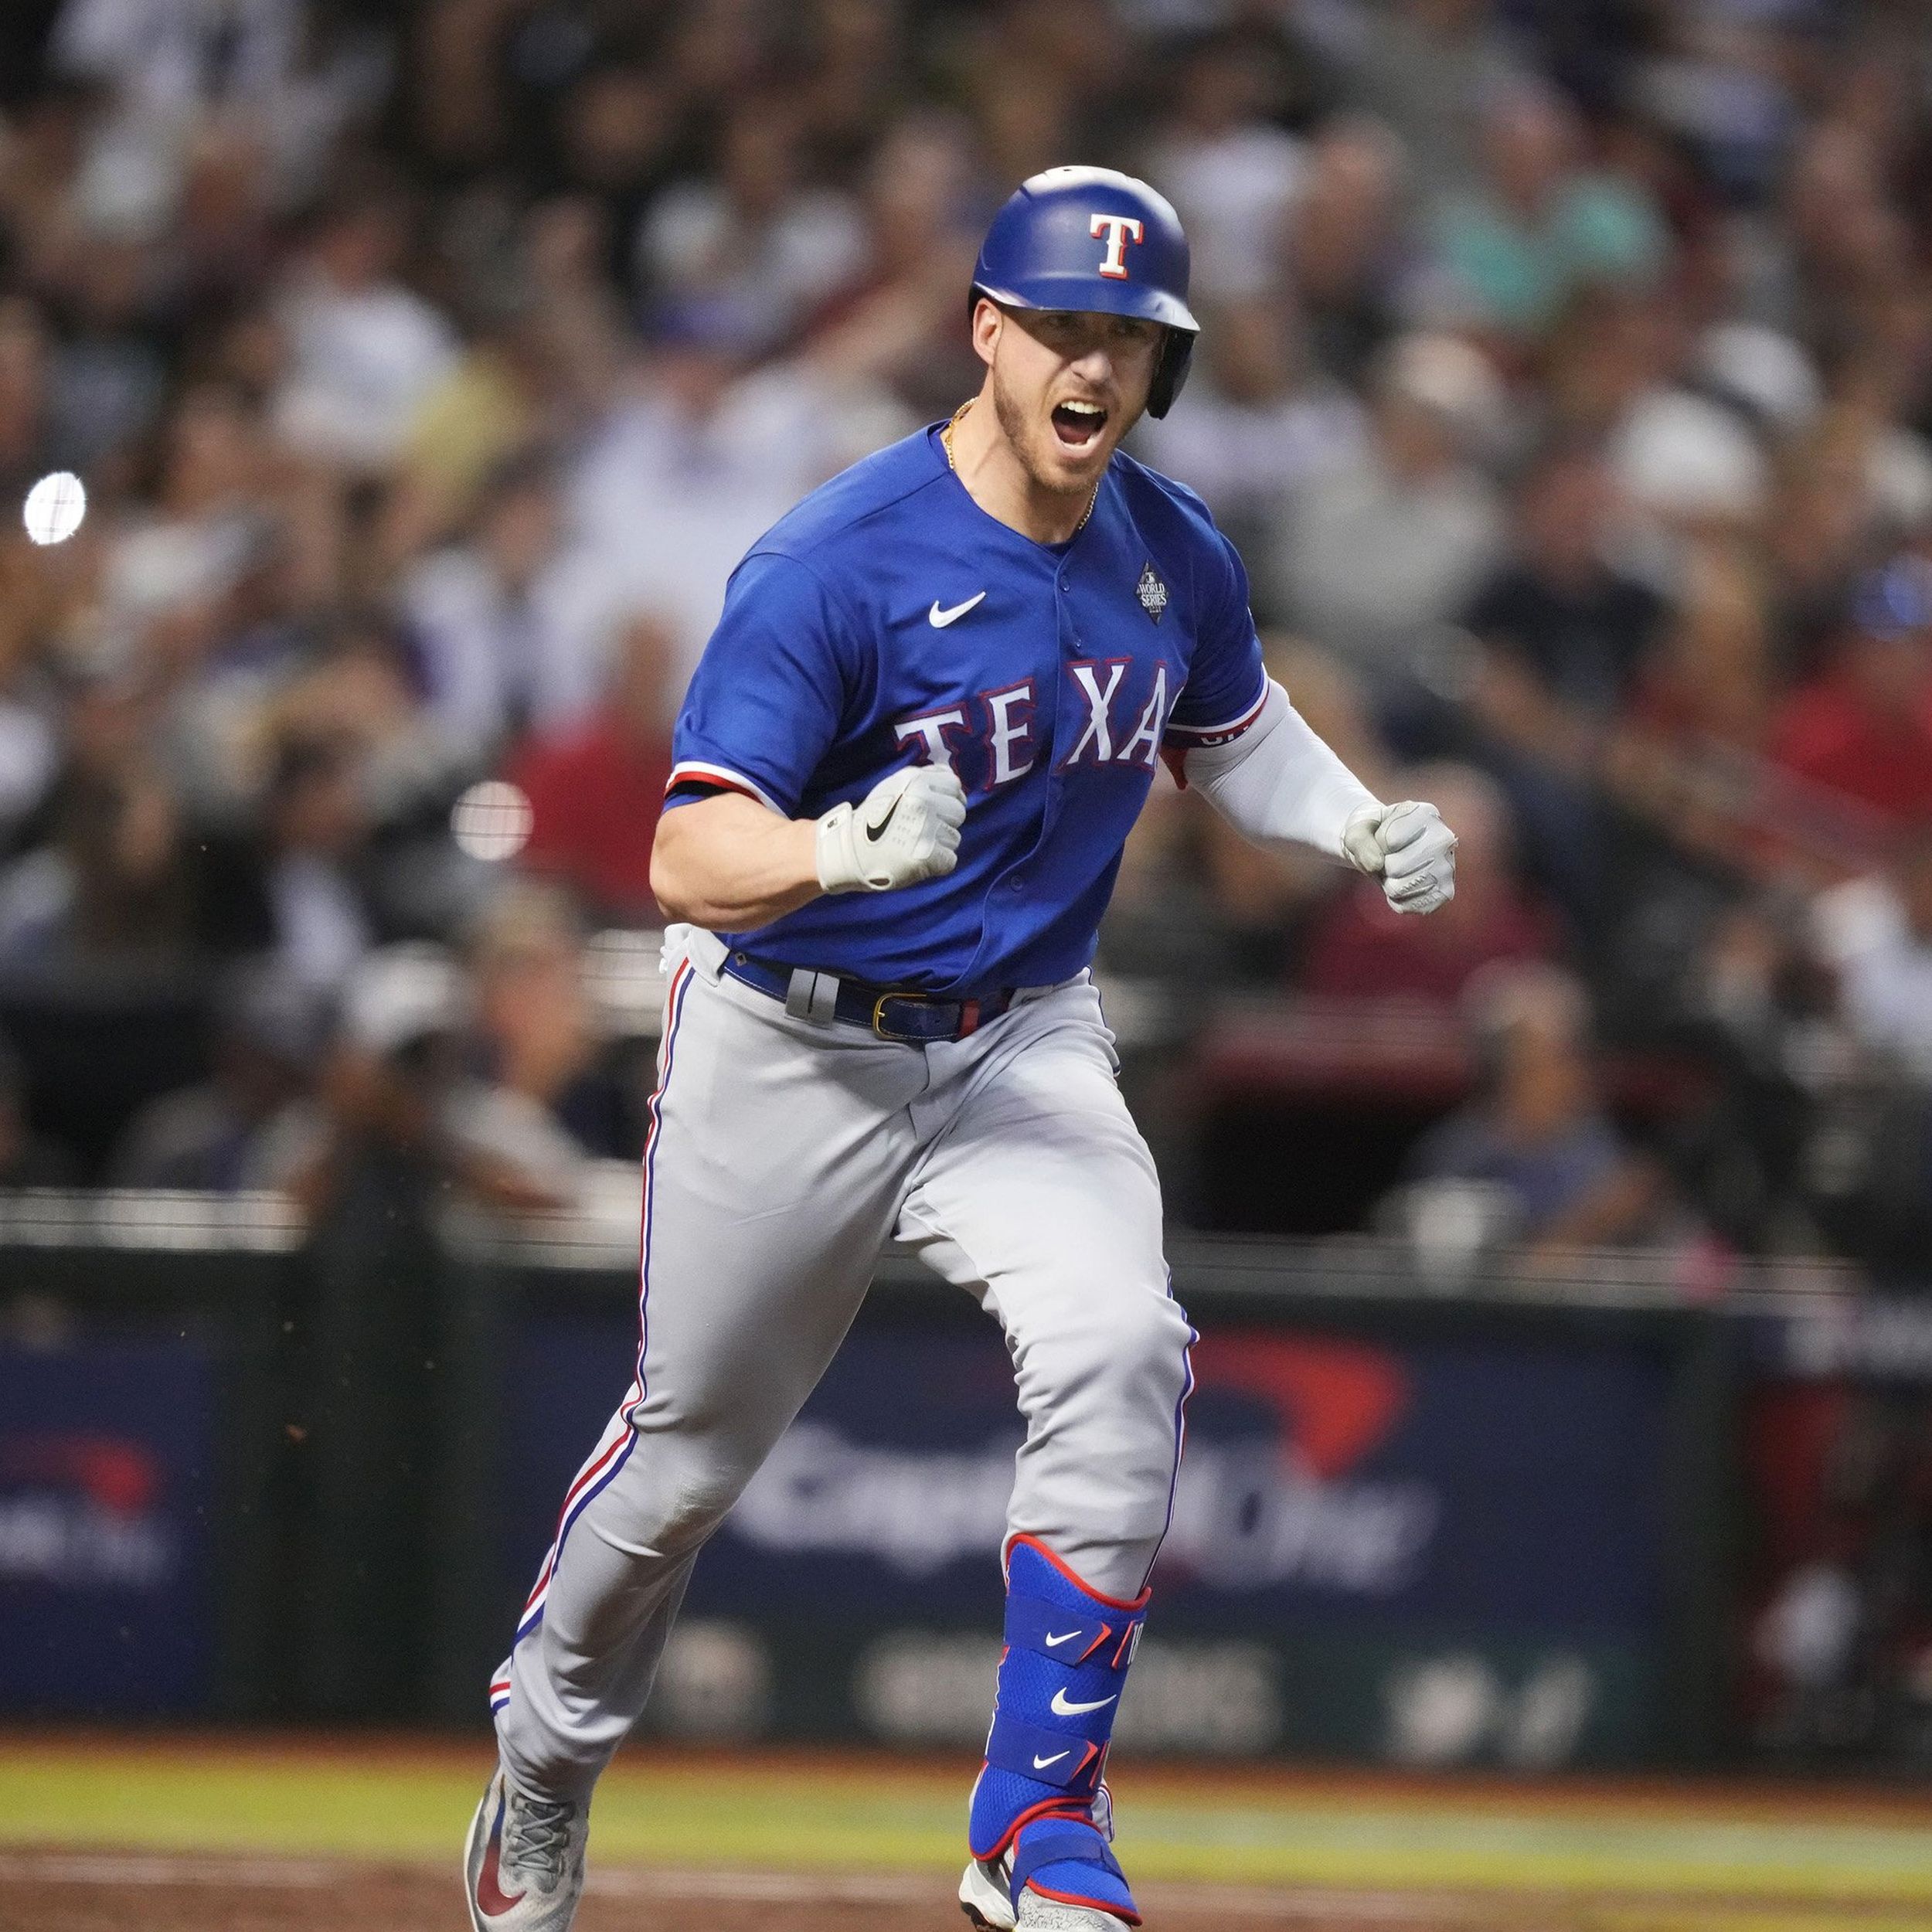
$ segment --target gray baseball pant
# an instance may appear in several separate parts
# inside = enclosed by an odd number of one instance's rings
[[[635,1381],[566,1496],[558,1536],[490,1695],[505,1766],[526,1791],[582,1798],[641,1712],[694,1560],[816,1385],[855,1315],[883,1251],[896,1246],[974,1295],[1005,1330],[1026,1430],[1009,1508],[1009,1533],[1037,1536],[1097,1591],[1127,1599],[1141,1590],[1171,1515],[1192,1334],[1167,1281],[1156,1171],[1115,1085],[1117,1064],[1096,992],[1087,976],[1030,994],[962,1041],[917,1046],[885,1041],[855,1027],[793,1017],[780,1002],[725,975],[723,944],[694,930],[672,976],[645,1172],[640,1355]]]

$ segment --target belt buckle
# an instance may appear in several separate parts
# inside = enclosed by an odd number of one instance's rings
[[[976,1029],[980,1019],[980,1001],[956,1001],[935,995],[911,992],[886,992],[877,995],[873,1004],[871,1026],[876,1036],[893,1043],[926,1045],[964,1039]],[[883,1012],[887,1002],[896,1000],[929,1009],[944,1004],[954,1009],[956,1018],[947,1032],[932,1035],[889,1030]]]
[[[871,1022],[872,1029],[877,1037],[896,1043],[924,1044],[921,1036],[889,1029],[885,1017],[885,1009],[889,1001],[904,1001],[916,1003],[930,1003],[924,996],[914,993],[889,992],[878,994],[874,1002]]]

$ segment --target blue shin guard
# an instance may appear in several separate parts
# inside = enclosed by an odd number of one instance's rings
[[[1148,1594],[1131,1604],[1098,1595],[1034,1538],[1018,1537],[1009,1548],[1006,1617],[996,1710],[971,1808],[969,1837],[975,1859],[995,1862],[1012,1853],[1013,1899],[1026,1888],[1062,1903],[1095,1907],[1137,1925],[1140,1920],[1126,1881],[1094,1818],[1118,1702],[1145,1618]]]

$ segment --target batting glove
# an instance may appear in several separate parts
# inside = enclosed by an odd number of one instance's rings
[[[1388,903],[1398,912],[1428,913],[1454,898],[1456,838],[1432,804],[1406,800],[1389,805],[1373,804],[1359,807],[1347,820],[1342,838],[1344,855],[1361,872],[1381,879]]]
[[[886,891],[950,873],[954,868],[966,807],[964,788],[954,773],[940,767],[917,766],[896,770],[879,782],[859,804],[841,803],[817,821],[816,857],[818,879],[825,892]]]

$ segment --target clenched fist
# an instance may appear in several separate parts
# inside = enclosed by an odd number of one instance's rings
[[[1432,804],[1406,800],[1393,804],[1362,806],[1349,816],[1342,837],[1344,855],[1361,872],[1381,879],[1387,902],[1399,913],[1427,913],[1434,911],[1454,897],[1456,838]]]
[[[955,866],[966,806],[964,790],[956,775],[941,767],[920,766],[896,770],[882,780],[856,807],[849,802],[835,807],[817,821],[816,857],[819,883],[828,893],[863,890],[887,891],[951,872]]]

